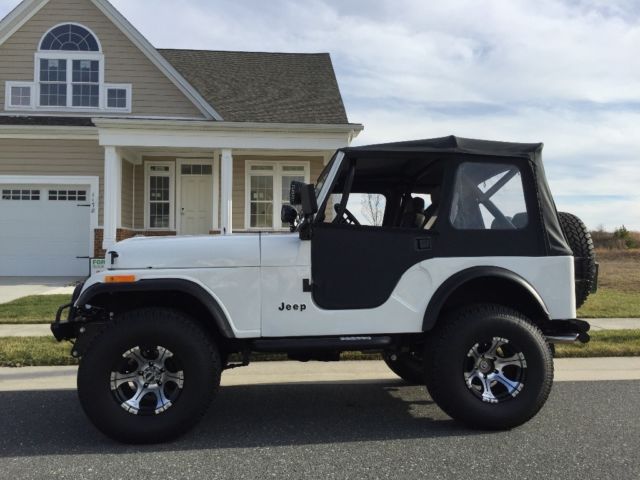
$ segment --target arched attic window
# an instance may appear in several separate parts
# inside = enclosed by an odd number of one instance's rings
[[[86,27],[71,23],[55,26],[44,35],[41,41],[38,55],[39,79],[39,107],[74,108],[90,108],[95,109],[100,107],[100,87],[103,68],[103,61],[98,40]]]
[[[100,52],[100,46],[98,41],[94,34],[84,27],[76,24],[64,24],[53,28],[46,34],[40,44],[40,51],[47,51],[56,50],[71,51]]]

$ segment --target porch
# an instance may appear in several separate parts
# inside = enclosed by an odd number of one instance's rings
[[[119,120],[96,120],[100,144],[104,149],[103,228],[94,229],[94,256],[102,257],[115,242],[135,236],[218,234],[229,235],[239,232],[256,231],[286,231],[288,227],[280,222],[280,207],[287,202],[289,185],[294,180],[314,182],[337,148],[347,146],[362,127],[355,125],[272,125],[267,128],[263,125],[198,122],[170,122]]]

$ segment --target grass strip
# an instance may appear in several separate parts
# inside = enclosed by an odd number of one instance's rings
[[[53,321],[59,307],[70,302],[70,295],[34,295],[21,298],[4,304],[0,304],[0,324],[29,324],[48,323]]]
[[[70,356],[71,346],[68,342],[58,343],[51,337],[6,337],[0,339],[0,367],[51,366],[75,365],[78,361]],[[640,356],[640,330],[605,330],[592,333],[592,341],[585,345],[558,345],[556,351],[556,357],[560,358],[581,357],[609,357]],[[345,360],[381,360],[380,354],[374,353],[346,352],[340,356]],[[287,360],[286,354],[253,354],[252,361],[272,361]],[[232,358],[232,361],[240,360]]]
[[[633,292],[617,290],[610,288],[600,288],[596,294],[590,295],[584,306],[578,310],[578,318],[640,318],[640,291]]]

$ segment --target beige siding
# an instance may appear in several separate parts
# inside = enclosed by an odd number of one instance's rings
[[[121,226],[124,228],[133,228],[133,200],[134,178],[134,165],[123,159],[122,166],[121,197]]]
[[[246,162],[254,160],[271,161],[308,161],[310,164],[310,180],[313,184],[324,168],[323,157],[271,156],[235,156],[233,166],[233,186],[232,195],[233,207],[232,226],[235,231],[244,230],[245,228],[246,181]],[[280,212],[274,212],[279,219]]]
[[[34,54],[44,33],[57,24],[71,21],[83,24],[94,32],[101,43],[105,59],[105,83],[132,83],[132,115],[145,116],[168,116],[203,117],[199,111],[165,75],[161,73],[141,51],[135,47],[121,31],[88,0],[52,0],[0,47],[0,108],[4,109],[5,81],[34,81]]]
[[[96,141],[72,140],[26,140],[0,139],[0,175],[23,175],[98,176],[100,188],[99,197],[99,221],[102,225],[103,174],[104,151]]]

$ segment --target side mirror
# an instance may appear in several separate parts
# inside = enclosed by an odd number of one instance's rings
[[[284,223],[289,224],[292,232],[295,230],[295,221],[297,220],[298,214],[297,210],[293,207],[289,205],[282,205],[281,212],[281,221]]]
[[[299,205],[302,207],[302,211],[305,217],[307,216],[316,214],[318,210],[317,202],[315,192],[314,184],[306,184],[302,182],[292,181],[290,189],[290,205]]]
[[[313,184],[305,184],[301,190],[302,210],[305,217],[315,215],[318,211],[317,201],[316,196],[315,189]]]
[[[289,199],[289,203],[294,206],[298,206],[302,204],[301,193],[302,188],[305,184],[302,182],[296,181],[292,181],[290,185]]]

